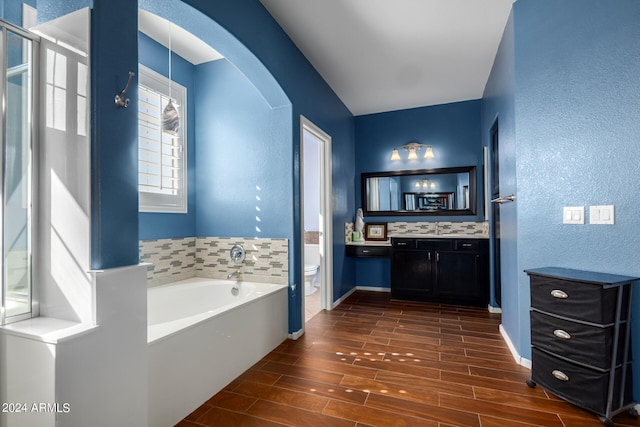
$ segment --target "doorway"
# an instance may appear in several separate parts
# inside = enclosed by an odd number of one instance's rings
[[[493,232],[490,243],[492,248],[493,256],[493,266],[494,276],[493,287],[495,302],[498,307],[501,307],[501,289],[500,234],[500,213],[501,203],[492,203],[491,216],[491,228]],[[498,121],[497,117],[490,130],[491,156],[491,182],[490,186],[491,192],[491,200],[499,199],[500,195],[499,172],[499,132]]]
[[[304,280],[301,291],[305,297],[302,300],[303,324],[320,311],[332,308],[332,280],[333,276],[332,261],[332,219],[331,196],[332,192],[331,171],[331,137],[303,116],[301,116],[300,154],[301,200],[303,239],[301,250],[301,268]]]

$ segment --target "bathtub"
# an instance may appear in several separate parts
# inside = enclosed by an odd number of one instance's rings
[[[193,278],[170,284],[147,289],[148,314],[149,402],[149,427],[173,426],[285,340],[288,332],[287,285]],[[235,285],[239,291],[237,297],[231,293]]]

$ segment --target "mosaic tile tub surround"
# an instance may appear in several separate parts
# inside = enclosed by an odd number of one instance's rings
[[[190,237],[188,238],[149,240],[140,242],[140,261],[150,263],[147,272],[147,280],[148,286],[157,286],[193,277],[202,277],[220,279],[226,279],[228,274],[238,269],[241,271],[240,280],[268,283],[288,284],[288,239],[244,238]],[[230,250],[236,244],[240,244],[245,248],[246,258],[241,264],[235,265],[230,261]]]
[[[387,222],[387,234],[395,236],[402,235],[407,235],[407,236],[419,234],[424,235],[445,235],[449,234],[462,235],[469,235],[474,237],[485,236],[489,236],[489,229],[488,222],[449,222],[440,221],[436,222]],[[345,223],[345,242],[352,242],[353,223]],[[439,231],[436,234],[436,223]],[[377,222],[372,220],[371,222]]]

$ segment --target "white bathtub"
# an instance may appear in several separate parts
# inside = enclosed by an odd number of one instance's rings
[[[288,330],[287,285],[282,285],[193,278],[167,285],[150,288],[148,294],[149,415],[149,427],[173,426],[286,339]],[[238,296],[231,295],[234,284],[240,289]]]

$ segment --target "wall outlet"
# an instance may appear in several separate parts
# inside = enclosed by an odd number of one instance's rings
[[[603,205],[601,206],[590,206],[589,210],[590,224],[615,224],[614,215],[614,205]]]
[[[563,207],[563,224],[585,224],[585,210],[584,206],[571,206],[569,207]]]

